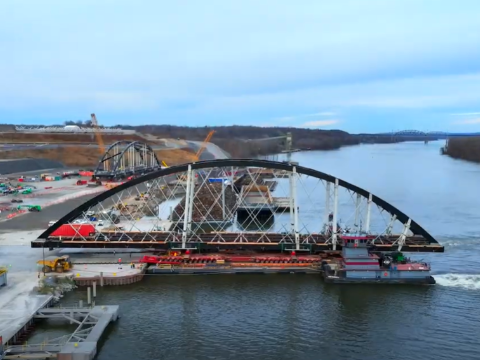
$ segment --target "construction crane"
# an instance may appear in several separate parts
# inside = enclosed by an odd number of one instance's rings
[[[195,155],[196,159],[196,161],[199,161],[201,155],[205,149],[207,144],[210,140],[215,132],[214,130],[213,130],[209,132],[207,136],[204,140],[201,146]],[[177,175],[177,179],[182,180],[180,181],[185,181],[187,180],[187,176],[185,175]]]
[[[201,154],[202,154],[206,147],[208,142],[210,142],[210,141],[212,137],[215,132],[213,129],[212,131],[210,131],[197,152],[195,156],[196,156],[196,160],[199,161],[200,159]]]
[[[105,148],[103,140],[100,129],[98,123],[98,122],[94,113],[91,114],[91,118],[92,126],[93,126],[95,130],[95,134],[99,148],[100,153],[102,156],[105,152]]]
[[[285,140],[284,144],[285,148],[282,152],[287,154],[287,162],[291,162],[292,144],[293,142],[292,137],[292,133],[287,131],[286,135],[273,137],[256,139],[249,139],[245,141],[248,142],[260,142],[264,141],[281,140]]]

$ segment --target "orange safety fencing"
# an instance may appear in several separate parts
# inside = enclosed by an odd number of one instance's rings
[[[10,219],[26,212],[26,210],[19,210],[16,212],[12,213],[7,216],[7,219]]]

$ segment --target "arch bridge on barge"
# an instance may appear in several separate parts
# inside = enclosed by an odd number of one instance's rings
[[[379,251],[443,252],[444,248],[419,224],[393,205],[364,189],[336,177],[293,163],[246,159],[224,159],[205,161],[159,169],[110,189],[86,202],[67,214],[32,242],[32,247],[123,248],[136,248],[203,252],[237,250],[268,252],[277,251],[286,252],[291,251],[311,253],[340,250],[342,236],[362,235],[368,238],[369,247]]]

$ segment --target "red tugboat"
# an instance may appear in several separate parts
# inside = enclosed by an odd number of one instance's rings
[[[399,284],[435,284],[435,280],[430,274],[430,265],[423,262],[413,261],[407,258],[400,252],[383,253],[379,255],[370,253],[368,247],[373,237],[363,236],[342,236],[340,242],[342,245],[342,255],[340,259],[331,259],[323,261],[322,265],[325,282],[332,283],[376,283]]]

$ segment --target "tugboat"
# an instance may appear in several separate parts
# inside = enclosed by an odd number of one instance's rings
[[[401,252],[394,252],[377,255],[370,252],[368,246],[372,238],[367,236],[342,236],[340,240],[342,247],[342,255],[340,259],[336,259],[326,260],[322,262],[323,275],[326,283],[375,283],[398,284],[436,284],[435,280],[430,274],[430,265],[424,262],[410,260],[409,258],[405,258]]]

